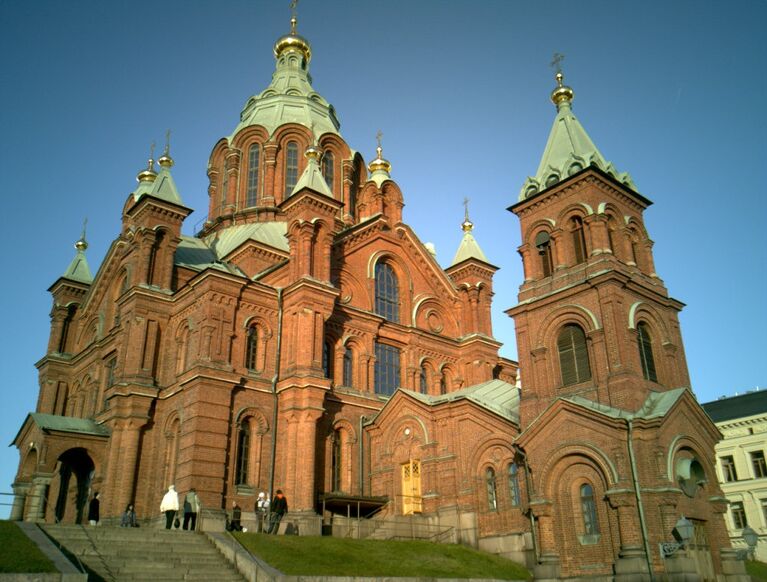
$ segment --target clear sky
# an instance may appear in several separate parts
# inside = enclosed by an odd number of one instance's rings
[[[505,344],[501,354],[517,359],[513,323],[502,311],[514,305],[522,278],[517,217],[504,210],[516,200],[524,179],[536,171],[556,111],[548,97],[553,86],[552,53],[563,52],[565,80],[576,92],[572,109],[608,161],[631,174],[640,193],[655,202],[645,213],[657,269],[672,296],[688,304],[680,316],[693,390],[701,402],[767,385],[764,299],[767,286],[767,186],[767,118],[762,110],[767,89],[766,0],[677,0],[670,2],[451,0],[301,0],[298,31],[312,43],[314,88],[336,107],[344,138],[369,161],[374,156],[376,131],[382,130],[384,154],[405,197],[404,219],[424,241],[436,244],[440,265],[448,266],[460,242],[464,196],[469,198],[475,238],[495,266],[494,335]],[[121,210],[154,140],[161,149],[167,127],[172,130],[173,174],[185,204],[195,210],[185,225],[187,235],[204,219],[207,207],[207,159],[215,143],[234,129],[247,98],[267,87],[274,67],[272,43],[289,29],[288,0],[43,1],[0,0],[0,161],[6,266],[0,293],[5,310],[0,357],[0,439],[10,444],[27,413],[35,409],[38,387],[35,365],[47,348],[51,299],[46,291],[72,260],[85,216],[88,220],[88,260],[94,274],[120,227]],[[15,447],[0,447],[0,493],[9,493],[19,460]]]

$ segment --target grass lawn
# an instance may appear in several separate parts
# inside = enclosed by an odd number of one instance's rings
[[[767,564],[757,561],[746,561],[746,569],[747,573],[751,576],[752,580],[756,582],[767,582]]]
[[[57,572],[53,564],[21,530],[14,522],[0,520],[0,573],[32,573]]]
[[[511,580],[530,580],[532,575],[521,565],[500,557],[484,553],[462,546],[419,541],[373,541],[314,536],[274,536],[252,533],[234,533],[241,544],[260,558],[287,575],[364,576],[470,578],[489,578]]]

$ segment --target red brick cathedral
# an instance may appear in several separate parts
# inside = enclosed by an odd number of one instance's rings
[[[333,532],[394,536],[406,524],[408,535],[465,543],[508,556],[534,567],[537,579],[650,580],[652,576],[738,580],[722,515],[726,508],[711,461],[719,433],[691,392],[678,318],[682,303],[670,297],[656,271],[642,213],[651,203],[604,158],[571,111],[573,92],[557,74],[555,121],[538,170],[526,180],[512,211],[520,221],[524,273],[517,304],[506,312],[515,320],[522,383],[515,362],[501,358],[491,324],[494,266],[476,243],[467,211],[460,246],[446,270],[401,216],[405,200],[380,147],[369,164],[343,140],[334,108],[311,87],[309,42],[296,33],[294,18],[291,32],[275,42],[276,67],[270,85],[247,101],[232,134],[217,141],[209,159],[208,217],[197,236],[181,234],[189,210],[175,186],[169,149],[138,174],[138,186],[125,202],[121,229],[93,278],[86,259],[84,235],[71,265],[50,288],[53,302],[49,347],[38,365],[40,390],[36,411],[27,416],[14,442],[20,453],[12,520],[82,522],[89,494],[100,491],[102,519],[108,523],[133,502],[140,519],[159,519],[160,500],[170,483],[182,494],[194,487],[201,498],[203,528],[222,529],[226,509],[239,502],[247,526],[259,491],[284,490],[291,508],[285,523],[305,535]]]

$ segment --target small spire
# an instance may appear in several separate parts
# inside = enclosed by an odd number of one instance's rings
[[[150,156],[148,160],[147,168],[139,173],[137,176],[137,181],[140,182],[145,181],[152,182],[157,178],[157,174],[154,168],[154,160],[153,158],[154,154],[155,142],[153,141],[150,147]]]
[[[297,8],[298,0],[291,0],[290,4],[291,12],[291,32],[288,34],[278,39],[274,46],[274,54],[277,59],[282,53],[289,50],[298,51],[304,56],[307,64],[311,59],[311,48],[307,40],[297,34]]]
[[[164,150],[162,156],[158,160],[158,164],[163,168],[170,168],[174,165],[174,161],[170,155],[170,139],[171,131],[169,128],[166,132],[166,142]]]
[[[81,236],[79,240],[75,242],[74,247],[79,252],[84,252],[88,248],[88,244],[86,239],[86,235],[87,217],[84,220]]]
[[[574,97],[574,93],[571,88],[563,84],[564,74],[563,76],[561,64],[565,57],[560,53],[555,53],[551,65],[556,71],[555,78],[557,82],[557,87],[551,92],[551,100],[556,106],[558,111],[563,106],[569,107]]]
[[[291,35],[297,35],[297,10],[298,0],[291,0],[290,4],[291,14]]]
[[[469,220],[468,206],[469,200],[466,196],[464,199],[465,212],[465,216],[464,220],[462,224],[462,228],[463,232],[471,232],[473,229],[473,223]]]

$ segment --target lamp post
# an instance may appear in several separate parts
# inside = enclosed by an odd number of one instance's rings
[[[694,532],[694,524],[683,515],[676,523],[672,533],[677,542],[662,542],[660,545],[661,554],[663,558],[668,558],[674,555],[679,550],[685,547],[692,537]]]
[[[754,529],[749,526],[745,526],[747,527],[743,528],[742,535],[749,548],[748,552],[749,556],[749,559],[753,560],[754,556],[755,548],[758,542],[759,537],[757,533]]]

